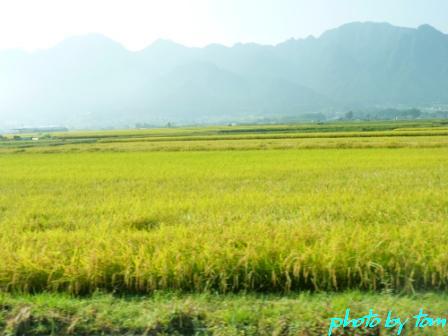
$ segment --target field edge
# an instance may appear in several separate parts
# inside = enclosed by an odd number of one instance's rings
[[[410,317],[418,313],[419,309],[427,309],[438,317],[448,310],[448,295],[444,293],[430,292],[407,295],[380,293],[375,294],[356,291],[337,293],[297,293],[284,296],[247,294],[232,295],[204,294],[184,294],[169,292],[162,292],[149,296],[138,296],[116,297],[111,294],[96,294],[89,297],[79,298],[62,294],[44,294],[32,295],[0,294],[0,335],[7,335],[310,335],[324,335],[328,333],[329,321],[330,317],[343,317],[346,309],[350,307],[353,317],[360,317],[366,314],[372,309],[381,316],[392,310],[396,316]],[[418,334],[414,329],[408,329],[406,335]],[[442,332],[443,328],[434,328],[428,332]]]

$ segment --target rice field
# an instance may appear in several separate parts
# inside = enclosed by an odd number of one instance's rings
[[[100,290],[105,292],[150,294],[160,290],[227,293],[236,292],[287,293],[301,291],[326,291],[361,290],[411,293],[422,290],[443,290],[448,288],[448,139],[446,130],[423,123],[420,130],[397,124],[397,129],[358,131],[359,135],[347,136],[347,125],[339,133],[333,129],[319,133],[319,129],[305,133],[319,135],[307,138],[297,129],[281,138],[278,127],[256,139],[253,134],[236,139],[202,134],[203,129],[184,129],[146,131],[140,140],[129,131],[118,132],[112,143],[102,136],[94,142],[90,133],[76,133],[76,143],[70,142],[70,133],[57,135],[48,140],[36,141],[25,147],[26,141],[3,140],[0,148],[0,291],[17,293],[55,292],[86,294]],[[174,141],[165,141],[174,131],[182,135]],[[368,136],[369,132],[386,132],[380,136]],[[390,135],[405,132],[405,136]]]

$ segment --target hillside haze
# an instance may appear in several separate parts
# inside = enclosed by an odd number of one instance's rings
[[[254,44],[238,44],[232,47],[210,45],[204,48],[190,48],[162,39],[138,52],[132,52],[104,36],[95,34],[67,39],[51,49],[28,53],[18,50],[0,50],[0,128],[49,125],[63,125],[71,127],[117,127],[139,123],[162,124],[166,123],[215,122],[235,120],[255,120],[262,117],[271,118],[295,117],[312,113],[333,114],[355,108],[365,108],[377,106],[417,106],[423,104],[448,104],[448,36],[426,24],[415,29],[396,27],[386,23],[350,23],[324,33],[318,38],[292,39],[275,46],[266,46]]]

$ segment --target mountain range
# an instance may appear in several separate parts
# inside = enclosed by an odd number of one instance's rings
[[[97,34],[69,38],[52,48],[29,53],[19,50],[0,50],[0,128],[30,125],[62,125],[72,127],[116,127],[141,123],[161,124],[169,122],[184,123],[295,117],[315,113],[334,115],[351,109],[384,106],[417,106],[425,104],[448,104],[448,36],[426,24],[415,29],[398,27],[385,23],[364,22],[347,24],[324,33],[320,36],[289,40],[277,45],[239,44],[230,47],[214,44],[201,48],[190,48],[165,40],[159,40],[142,50],[133,53],[112,40]]]

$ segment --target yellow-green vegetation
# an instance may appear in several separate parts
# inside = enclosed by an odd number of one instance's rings
[[[398,316],[404,319],[416,315],[421,308],[432,317],[446,317],[448,306],[448,299],[447,295],[421,294],[404,297],[386,294],[375,295],[357,292],[337,294],[306,294],[281,296],[269,295],[229,295],[157,293],[149,297],[128,297],[118,298],[111,295],[96,295],[86,298],[75,298],[65,295],[43,294],[32,296],[16,296],[4,295],[0,296],[0,334],[5,335],[27,335],[31,336],[54,335],[106,335],[110,336],[139,335],[211,335],[224,336],[245,335],[249,336],[262,335],[295,336],[328,335],[329,318],[344,315],[346,308],[351,307],[352,318],[364,316],[371,309],[384,320],[389,310],[393,310],[393,316]],[[401,335],[446,335],[446,327],[436,326],[420,329],[414,328],[413,320],[409,321]],[[397,335],[396,330],[383,328],[361,332],[348,329],[343,333],[338,329],[332,335]]]
[[[442,122],[423,122],[420,126],[401,123],[374,124],[373,129],[361,130],[370,124],[315,125],[315,130],[308,124],[306,131],[297,126],[236,127],[237,133],[221,134],[227,128],[199,129],[138,130],[139,141],[131,131],[119,132],[109,143],[106,136],[97,138],[88,133],[54,135],[50,140],[38,141],[4,140],[0,159],[0,287],[3,291],[16,292],[57,291],[76,294],[92,293],[98,289],[118,293],[152,293],[157,290],[175,290],[201,292],[268,292],[364,290],[390,290],[410,293],[417,290],[447,289],[448,282],[448,136]]]
[[[397,148],[410,147],[425,148],[446,147],[448,143],[448,121],[444,120],[426,121],[361,122],[343,123],[339,122],[318,124],[230,126],[174,128],[78,132],[74,131],[62,133],[6,135],[0,138],[0,153],[19,153],[30,152],[37,153],[87,152],[110,151],[119,152],[162,151],[249,150],[284,149],[346,148]]]

